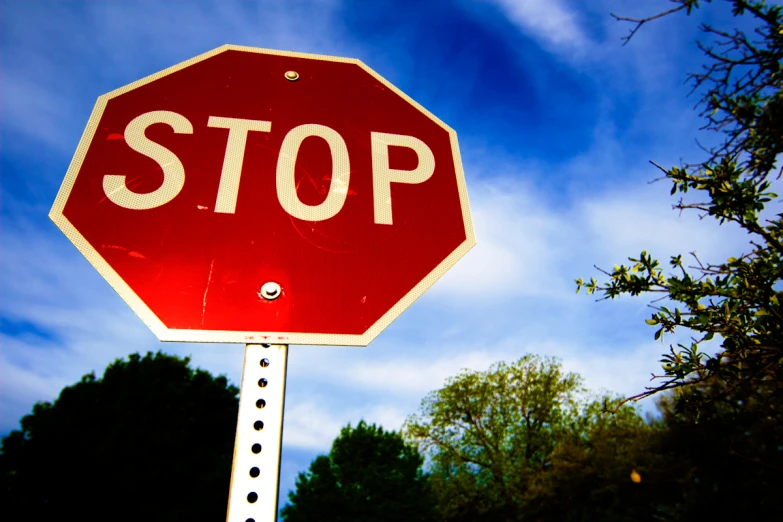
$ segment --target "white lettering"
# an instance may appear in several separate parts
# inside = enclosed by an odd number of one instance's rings
[[[391,183],[399,183],[416,184],[424,182],[432,176],[435,168],[435,162],[433,153],[425,143],[415,137],[395,134],[371,132],[371,146],[373,181],[374,219],[376,224],[393,225],[391,193]],[[391,169],[389,165],[389,146],[407,147],[414,150],[418,158],[418,166],[412,170]]]
[[[338,214],[344,205],[350,181],[350,161],[346,144],[338,132],[326,126],[317,124],[304,124],[291,129],[284,138],[279,152],[276,170],[276,189],[278,200],[285,211],[295,218],[311,222],[327,220]],[[146,128],[157,123],[167,123],[177,134],[193,134],[193,126],[186,117],[172,111],[153,111],[138,116],[127,125],[124,136],[127,144],[133,150],[155,161],[163,171],[164,178],[160,187],[150,193],[137,193],[127,188],[125,175],[106,174],[103,179],[103,189],[109,200],[121,207],[136,210],[152,209],[168,203],[178,195],[184,186],[185,176],[183,164],[172,151],[146,137]],[[391,183],[419,184],[429,179],[434,174],[435,160],[431,149],[420,139],[405,135],[371,132],[371,147],[374,223],[386,225],[393,225]],[[268,121],[209,116],[207,126],[229,130],[215,206],[215,213],[235,214],[236,210],[240,180],[249,131],[270,132],[272,123]],[[302,143],[309,137],[318,137],[327,142],[331,156],[331,175],[328,192],[321,203],[315,205],[303,204],[297,192],[295,173],[296,162]],[[392,146],[409,148],[417,154],[418,165],[412,170],[394,169],[390,167],[389,150]]]
[[[305,124],[294,128],[285,136],[279,154],[276,172],[276,185],[278,198],[283,208],[292,216],[299,219],[309,221],[320,221],[328,219],[334,216],[341,210],[346,198],[350,177],[350,163],[346,144],[340,135],[331,128],[316,124]],[[332,161],[332,168],[330,186],[325,200],[317,205],[308,205],[301,202],[296,191],[295,176],[295,166],[298,153],[303,141],[309,136],[318,136],[326,141],[330,149]]]
[[[229,133],[215,207],[215,213],[235,213],[241,174],[246,145],[247,136],[249,131],[270,132],[271,128],[271,122],[258,120],[238,119],[225,117],[209,116],[208,127],[229,129]]]
[[[127,188],[125,175],[105,175],[103,179],[103,188],[108,199],[119,206],[129,209],[138,210],[145,210],[158,207],[169,202],[178,195],[184,185],[185,179],[184,167],[177,156],[168,149],[146,137],[145,130],[153,124],[164,123],[168,125],[178,134],[193,134],[193,127],[189,120],[180,114],[169,111],[153,111],[141,115],[133,119],[127,126],[124,133],[125,141],[131,149],[156,161],[164,173],[164,179],[160,187],[149,193],[138,194]]]

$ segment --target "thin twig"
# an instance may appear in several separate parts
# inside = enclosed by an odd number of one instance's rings
[[[623,45],[626,45],[641,27],[641,26],[650,21],[664,17],[682,10],[686,9],[687,5],[680,5],[680,6],[658,14],[646,18],[640,19],[628,17],[622,17],[612,13],[610,15],[618,21],[625,21],[635,23],[636,25],[629,33],[627,36],[621,38]]]

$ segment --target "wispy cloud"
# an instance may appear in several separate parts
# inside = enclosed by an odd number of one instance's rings
[[[1,52],[3,60],[2,127],[16,138],[9,144],[14,148],[20,145],[18,139],[23,137],[35,147],[44,146],[64,155],[72,151],[97,96],[225,43],[341,55],[351,52],[342,36],[340,21],[335,16],[340,5],[337,1],[301,2],[269,2],[253,4],[230,0],[194,3],[189,9],[179,2],[142,1],[81,4],[75,11],[75,5],[26,3],[25,7],[9,5],[1,23],[5,37]],[[45,38],[59,43],[51,49],[42,49]]]
[[[511,22],[518,26],[524,32],[539,40],[545,45],[558,52],[577,52],[581,54],[586,52],[591,43],[588,37],[578,23],[578,11],[558,0],[490,0],[504,12]]]
[[[342,427],[348,424],[355,426],[361,419],[370,424],[377,424],[388,430],[399,430],[408,413],[391,405],[366,405],[362,407],[342,408],[338,407],[324,408],[323,402],[310,400],[294,400],[287,401],[285,414],[284,437],[284,444],[296,449],[326,452]]]
[[[646,250],[666,263],[672,255],[683,254],[684,260],[694,250],[704,260],[720,261],[747,248],[750,237],[731,222],[721,227],[711,218],[702,220],[696,212],[679,213],[670,208],[677,198],[668,196],[667,186],[661,183],[652,185],[625,183],[601,192],[593,192],[567,209],[559,208],[530,183],[519,181],[509,184],[507,179],[485,180],[477,183],[471,193],[473,210],[479,241],[474,250],[433,288],[431,296],[446,299],[456,296],[468,298],[467,304],[512,297],[528,297],[548,301],[569,298],[573,294],[573,278],[596,262],[608,268]]]
[[[473,301],[495,300],[507,296],[551,297],[562,293],[563,287],[555,277],[566,245],[564,219],[549,209],[529,180],[532,176],[520,171],[515,178],[497,179],[474,184],[471,191],[471,204],[478,240],[477,246],[432,289],[434,293],[445,297],[464,296]]]

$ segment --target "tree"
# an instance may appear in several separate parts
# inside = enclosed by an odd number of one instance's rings
[[[781,518],[778,497],[783,488],[783,425],[778,417],[771,415],[768,401],[773,400],[778,411],[783,405],[783,398],[772,396],[766,391],[736,389],[728,393],[725,384],[717,380],[697,385],[705,396],[722,396],[721,400],[708,401],[698,412],[687,410],[675,413],[675,399],[669,391],[659,401],[665,429],[660,430],[650,448],[653,453],[666,456],[668,473],[677,478],[677,488],[667,492],[667,514],[674,520],[773,520]]]
[[[701,211],[701,217],[712,216],[721,224],[733,221],[752,237],[751,250],[715,264],[701,260],[695,252],[690,252],[695,264],[685,267],[681,254],[669,260],[673,273],[665,275],[660,262],[645,251],[627,265],[615,266],[612,271],[599,270],[609,277],[608,283],[576,279],[577,290],[602,293],[605,300],[624,294],[636,295],[657,293],[674,304],[657,307],[647,323],[656,327],[655,339],[664,339],[664,335],[682,327],[695,333],[689,346],[678,344],[663,355],[663,373],[658,384],[624,400],[636,400],[665,390],[678,389],[675,411],[696,410],[740,388],[779,397],[783,388],[783,285],[783,214],[763,222],[760,213],[776,195],[769,191],[779,155],[783,152],[783,95],[780,88],[783,77],[783,8],[762,1],[732,0],[734,17],[745,16],[756,24],[752,33],[701,26],[709,41],[698,45],[708,59],[703,71],[689,75],[699,98],[706,129],[726,135],[718,146],[705,150],[708,156],[703,162],[659,169],[672,184],[671,194],[695,191],[706,199],[688,203],[681,198],[674,209]],[[626,43],[645,22],[684,10],[689,13],[700,6],[698,0],[676,0],[677,8],[643,19],[615,18],[635,23]],[[702,351],[702,344],[718,336],[722,348],[714,355]],[[693,385],[718,380],[722,385],[708,388]],[[779,418],[780,410],[772,409],[769,413]]]
[[[441,520],[456,521],[479,520],[492,521],[531,520],[645,520],[644,513],[651,513],[650,502],[642,502],[629,476],[636,468],[645,473],[646,443],[652,430],[631,407],[622,408],[615,417],[601,414],[601,402],[588,400],[579,375],[563,372],[556,359],[527,355],[512,364],[496,363],[487,372],[465,371],[449,380],[444,387],[431,393],[423,400],[420,412],[406,420],[405,436],[418,443],[430,458],[433,488],[436,493]],[[623,504],[623,498],[636,501]]]
[[[657,520],[671,520],[672,506],[682,488],[681,481],[683,465],[661,440],[667,429],[667,424],[656,418],[643,419],[636,410],[625,405],[613,413],[607,413],[602,400],[588,402],[582,409],[580,417],[568,428],[558,442],[552,456],[552,465],[548,472],[539,475],[529,495],[527,510],[533,521],[584,522],[599,520],[606,522],[637,522]]]
[[[583,391],[580,378],[574,374],[564,374],[554,360],[527,355],[510,365],[503,362],[496,363],[487,372],[465,371],[447,381],[444,387],[427,395],[422,402],[419,414],[410,417],[405,424],[406,437],[420,445],[432,458],[434,486],[439,493],[439,507],[445,519],[459,520],[478,515],[484,520],[515,520],[531,475],[549,465],[556,438],[554,431],[562,427],[566,417],[574,415],[578,393]]]
[[[64,388],[54,403],[42,402],[35,404],[32,413],[21,418],[21,430],[13,431],[3,439],[0,457],[1,504],[8,519],[29,520],[103,520],[107,518],[138,521],[218,520],[224,517],[229,486],[238,403],[238,388],[228,384],[225,376],[213,377],[207,372],[189,367],[189,359],[159,353],[131,354],[127,361],[118,359],[107,368],[100,379],[91,372],[75,384]]]
[[[423,459],[414,446],[406,444],[399,433],[384,431],[382,427],[360,421],[354,429],[347,424],[333,443],[330,453],[316,458],[311,464],[307,473],[299,473],[294,491],[289,493],[289,504],[283,508],[282,517],[287,522],[309,522],[315,520],[327,520],[335,522],[377,522],[401,520],[419,522],[434,520],[434,504],[431,496],[428,477],[422,470]]]

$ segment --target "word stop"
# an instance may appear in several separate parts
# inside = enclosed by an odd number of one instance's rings
[[[293,217],[308,221],[321,221],[333,217],[341,211],[347,195],[350,178],[350,161],[346,143],[339,133],[327,126],[316,124],[303,124],[291,129],[282,140],[276,167],[276,193],[282,208]],[[160,187],[150,193],[136,193],[127,187],[125,175],[108,174],[103,177],[103,189],[108,199],[119,206],[135,210],[146,210],[161,206],[173,200],[184,187],[186,175],[183,164],[172,151],[146,137],[145,132],[149,126],[160,123],[167,124],[178,134],[193,134],[193,126],[186,117],[172,111],[151,111],[134,118],[127,126],[124,133],[125,141],[131,149],[154,160],[163,171],[164,179]],[[376,224],[392,225],[391,183],[417,184],[428,180],[434,172],[435,162],[431,149],[418,138],[405,135],[371,132],[371,144],[374,220]],[[209,116],[208,127],[228,129],[228,137],[214,212],[231,214],[235,212],[248,132],[271,132],[272,122],[266,121]],[[331,153],[332,171],[329,189],[324,201],[316,205],[309,205],[302,202],[297,195],[294,175],[297,155],[303,141],[313,135],[326,141]],[[405,147],[413,150],[418,158],[418,165],[412,170],[391,169],[389,161],[389,146]]]

